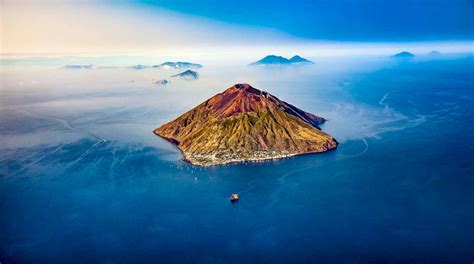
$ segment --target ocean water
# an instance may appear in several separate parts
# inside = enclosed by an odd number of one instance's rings
[[[226,63],[195,61],[205,64],[198,81],[185,81],[170,79],[174,71],[117,69],[67,70],[58,68],[75,58],[38,60],[3,61],[1,68],[0,118],[0,263],[166,263],[170,262],[217,263],[473,263],[474,253],[474,57],[459,56],[405,60],[378,58],[314,58],[315,65],[300,67],[247,67],[244,62]],[[329,119],[321,128],[341,142],[337,150],[322,154],[304,155],[286,159],[203,168],[190,165],[182,161],[179,151],[171,144],[153,135],[153,129],[185,112],[209,97],[238,82],[246,82],[300,108]],[[120,59],[99,58],[99,63],[117,65]],[[231,205],[229,198],[234,191],[241,195],[240,202]],[[164,78],[171,80],[168,86],[155,85],[152,81]],[[88,58],[83,63],[97,63]]]

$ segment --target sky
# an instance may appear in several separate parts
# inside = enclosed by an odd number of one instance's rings
[[[429,50],[438,47],[449,52],[473,52],[474,28],[474,0],[468,0],[311,0],[237,0],[218,1],[214,0],[133,1],[121,0],[110,1],[26,0],[1,0],[0,51],[2,55],[35,54],[180,54],[210,54],[214,52],[230,54],[249,52],[275,52],[300,53],[304,51],[323,54],[357,52],[379,52],[407,48]]]
[[[317,39],[348,40],[359,41],[395,41],[444,40],[474,39],[474,1],[470,0],[293,0],[289,1],[277,0],[228,0],[224,1],[214,0],[203,0],[199,1],[181,0],[168,1],[164,0],[138,2],[149,7],[159,7],[233,23],[254,26],[260,26],[278,29],[298,37]]]

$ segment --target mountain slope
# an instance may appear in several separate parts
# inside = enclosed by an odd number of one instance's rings
[[[268,55],[260,60],[251,64],[252,65],[260,65],[277,64],[289,64],[291,63],[288,59],[281,56],[272,55]]]
[[[175,143],[184,155],[184,159],[196,165],[208,166],[240,161],[262,160],[286,157],[307,153],[323,152],[335,148],[338,144],[331,136],[321,131],[317,126],[325,121],[323,118],[310,114],[280,100],[272,95],[254,88],[247,84],[236,84],[225,91],[212,97],[176,119],[156,129],[154,133]]]
[[[289,61],[292,63],[298,63],[302,64],[307,63],[314,63],[306,59],[299,56],[300,55],[296,55],[292,57]]]

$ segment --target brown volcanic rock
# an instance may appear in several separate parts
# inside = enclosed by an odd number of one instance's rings
[[[236,84],[225,91],[212,97],[174,120],[154,130],[154,133],[175,143],[184,155],[184,159],[196,165],[208,166],[241,161],[252,161],[287,157],[301,154],[323,152],[337,147],[337,142],[329,135],[321,131],[317,126],[325,121],[325,119],[303,111],[279,99],[268,93],[254,88],[247,84]]]

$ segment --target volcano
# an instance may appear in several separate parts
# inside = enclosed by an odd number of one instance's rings
[[[234,162],[255,161],[288,157],[303,154],[324,152],[336,148],[338,144],[334,138],[320,130],[318,126],[323,123],[325,119],[299,109],[264,91],[259,90],[247,84],[237,84],[214,96],[170,122],[154,130],[155,134],[172,142],[181,150],[185,160],[195,165],[207,166],[225,164]]]

